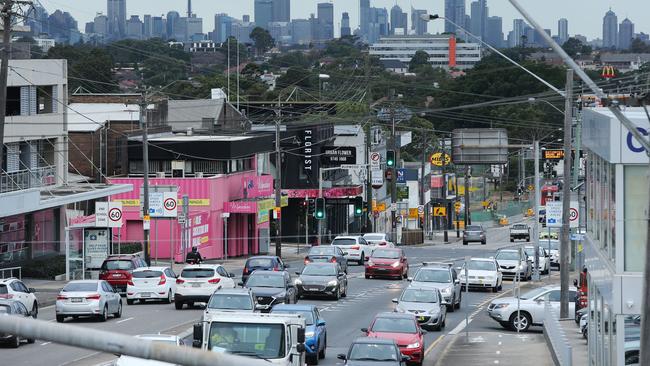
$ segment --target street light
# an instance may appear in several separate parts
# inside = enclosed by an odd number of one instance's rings
[[[528,102],[533,103],[539,102],[543,102],[547,104],[563,115],[564,115],[564,111],[563,111],[553,104],[548,101],[543,99],[538,99],[533,97],[529,97],[531,98],[528,98]]]

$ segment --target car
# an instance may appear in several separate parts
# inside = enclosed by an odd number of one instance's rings
[[[559,238],[559,234],[560,234],[557,230],[553,229],[554,230],[544,230],[540,231],[539,235],[539,239],[549,239],[558,240]]]
[[[274,271],[283,271],[290,267],[284,263],[280,257],[276,256],[255,256],[247,259],[243,269],[242,276],[242,282],[246,282],[249,275],[253,272],[257,270]]]
[[[35,315],[26,308],[22,302],[18,300],[0,299],[0,316],[7,315],[11,316],[28,317],[32,317]],[[4,333],[0,333],[0,343],[7,344],[13,348],[18,348],[20,345],[22,340],[20,336],[16,335],[8,334]],[[27,339],[27,343],[33,344],[36,341],[33,339]]]
[[[519,280],[529,281],[532,277],[532,266],[528,259],[526,254],[523,250],[515,249],[502,249],[497,252],[495,258],[503,275],[504,278],[510,278],[514,280],[519,275]]]
[[[330,245],[340,248],[344,252],[346,252],[345,257],[348,261],[356,261],[359,265],[363,265],[365,261],[367,256],[370,256],[372,249],[364,238],[360,236],[336,236]]]
[[[115,361],[114,366],[144,366],[142,365],[151,366],[173,366],[173,364],[159,361],[149,360],[128,356],[122,355]],[[163,344],[182,347],[183,345],[182,339],[175,335],[155,334],[146,334],[144,335],[135,335],[136,338],[147,340],[157,344]]]
[[[310,249],[307,255],[304,260],[304,265],[314,262],[334,262],[338,263],[346,274],[348,273],[348,265],[346,257],[345,259],[346,252],[335,246],[315,246]]]
[[[540,239],[539,246],[547,250],[550,256],[550,263],[551,267],[560,267],[560,244],[559,240],[553,239]]]
[[[303,316],[305,320],[305,337],[306,355],[307,363],[311,365],[317,365],[320,359],[326,358],[327,338],[326,321],[322,318],[318,309],[315,305],[289,304],[278,304],[272,308],[271,313],[273,314],[277,313],[282,314],[288,313],[293,314],[299,314]]]
[[[541,274],[548,274],[550,270],[550,255],[544,247],[540,246],[539,245],[538,250],[539,264],[538,269]],[[535,246],[525,246],[524,250],[527,256],[527,258],[533,267],[534,269],[535,257]]]
[[[447,305],[438,289],[433,287],[422,287],[410,286],[402,292],[401,297],[391,300],[396,304],[395,311],[401,313],[414,313],[419,324],[423,329],[441,330],[446,324]]]
[[[362,328],[361,331],[365,333],[369,337],[385,338],[394,340],[397,344],[402,354],[410,357],[410,362],[418,365],[422,365],[424,357],[424,335],[426,331],[422,330],[418,323],[414,314],[408,313],[384,312],[376,315],[369,328]]]
[[[581,308],[583,309],[576,310],[574,315],[574,319],[577,325],[581,323],[581,320],[584,315],[588,315],[589,309],[587,308]]]
[[[347,353],[345,354],[338,354],[337,358],[344,361],[346,366],[367,366],[371,365],[386,366],[405,366],[406,362],[410,361],[410,357],[402,355],[399,348],[393,339],[372,338],[366,337],[359,337],[351,343]]]
[[[468,225],[466,229],[463,232],[463,245],[467,245],[471,242],[479,242],[484,245],[486,244],[486,233],[482,225]]]
[[[369,245],[379,247],[395,247],[394,243],[389,240],[388,234],[382,233],[367,233],[363,235],[363,237]]]
[[[66,317],[72,317],[75,319],[82,316],[89,316],[94,317],[103,322],[107,320],[111,313],[115,319],[122,317],[122,300],[120,295],[106,280],[75,280],[66,284],[57,296],[55,306],[56,322],[63,323]]]
[[[408,276],[409,267],[408,260],[402,249],[398,248],[388,248],[380,247],[373,251],[373,252],[368,260],[365,264],[365,278],[367,279],[375,277],[389,277],[398,279],[407,278]]]
[[[265,312],[270,312],[272,307],[277,304],[283,303],[292,304],[297,302],[298,297],[296,287],[292,284],[290,274],[286,271],[258,271],[251,274],[245,284],[241,283],[245,287],[251,289],[257,303],[256,309]]]
[[[205,315],[217,312],[255,312],[257,303],[251,289],[245,288],[234,288],[232,289],[221,289],[213,293],[210,297],[206,305],[204,312],[204,318]]]
[[[416,273],[414,277],[408,279],[412,287],[425,288],[435,288],[439,290],[448,306],[448,310],[452,312],[460,308],[462,299],[462,291],[460,281],[455,270],[452,263],[432,262],[423,262],[421,267]]]
[[[510,236],[510,242],[514,242],[516,240],[521,239],[525,239],[527,243],[528,241],[529,243],[531,235],[530,232],[531,230],[528,224],[524,224],[520,223],[521,224],[515,224],[511,226],[510,231],[509,238]]]
[[[191,308],[195,302],[206,303],[215,291],[222,288],[235,288],[235,283],[233,279],[235,275],[227,271],[222,265],[214,264],[201,264],[197,265],[191,265],[184,267],[176,280],[176,292],[174,298],[175,308],[180,311],[185,303]]]
[[[39,310],[38,301],[35,295],[35,289],[29,288],[19,279],[11,277],[13,278],[0,279],[0,299],[16,300],[22,303],[32,315],[36,318]]]
[[[294,282],[297,292],[298,299],[309,296],[330,296],[337,300],[347,296],[348,282],[347,275],[341,269],[337,263],[310,263],[305,266],[301,272],[295,272],[299,276]]]
[[[494,258],[470,258],[466,266],[464,263],[458,270],[459,280],[463,290],[467,285],[470,288],[485,288],[492,289],[493,292],[497,292],[502,289],[503,279],[503,275],[498,264]],[[466,276],[466,269],[467,269],[467,279]]]
[[[545,302],[549,301],[552,306],[559,310],[560,302],[560,286],[544,286],[529,291],[521,295],[518,300],[516,297],[505,297],[493,300],[489,305],[487,311],[489,316],[507,329],[525,331],[532,325],[543,325],[545,314]],[[569,298],[574,298],[576,294],[576,288],[570,289]],[[574,312],[574,303],[569,301],[569,313]],[[519,312],[517,311],[518,307],[519,302]]]
[[[176,291],[176,275],[170,267],[139,267],[132,271],[131,275],[132,279],[127,284],[126,296],[128,305],[132,305],[137,301],[144,302],[147,300],[161,300],[169,304],[173,301]]]
[[[122,293],[126,293],[128,285],[128,282],[132,280],[131,274],[134,269],[147,266],[146,262],[138,255],[132,254],[124,254],[122,255],[110,255],[104,260],[100,268],[99,279],[107,281],[113,288],[118,289]]]

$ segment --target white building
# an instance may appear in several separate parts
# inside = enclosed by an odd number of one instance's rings
[[[473,68],[474,65],[481,60],[481,46],[476,43],[457,43],[456,38],[452,35],[425,35],[421,36],[398,36],[384,37],[370,47],[370,54],[379,57],[381,61],[388,60],[397,60],[408,65],[417,51],[425,51],[429,56],[429,61],[433,67],[439,67],[447,70],[454,69],[464,70]]]

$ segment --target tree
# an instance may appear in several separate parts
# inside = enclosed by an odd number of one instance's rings
[[[409,72],[413,72],[422,66],[430,65],[429,64],[429,55],[425,52],[426,51],[418,50],[412,58],[409,64]]]
[[[650,45],[638,38],[634,38],[629,49],[630,54],[631,53],[650,53]]]
[[[584,55],[587,54],[587,55],[592,53],[592,47],[588,45],[583,44],[578,38],[571,37],[561,46],[571,57],[575,57],[579,53]]]
[[[113,75],[114,62],[110,54],[104,49],[86,45],[80,46],[58,45],[50,48],[45,58],[54,59],[67,59],[69,82],[69,89],[73,90],[78,87],[82,87],[91,92],[98,93],[113,92],[119,90]]]
[[[262,54],[264,53],[275,45],[275,40],[271,36],[269,32],[265,28],[257,27],[252,30],[250,37],[254,42],[254,45],[258,55]]]

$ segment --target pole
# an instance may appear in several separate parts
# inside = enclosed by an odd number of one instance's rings
[[[121,227],[118,227],[118,255],[122,254],[121,253]]]
[[[231,89],[230,78],[230,69],[231,65],[230,63],[231,59],[230,54],[230,43],[231,38],[229,36],[227,39],[227,72],[226,70],[227,76],[227,101],[230,102],[230,93]]]
[[[539,141],[535,140],[533,143],[535,172],[534,177],[534,196],[535,204],[533,205],[535,212],[535,223],[533,226],[533,232],[535,247],[535,280],[540,281],[539,264],[539,216],[541,196],[539,170],[540,150]],[[549,277],[550,275],[550,262],[549,264]]]
[[[228,260],[228,217],[227,215],[223,217],[224,221],[224,260]]]
[[[398,244],[397,237],[397,221],[396,217],[397,201],[397,185],[396,181],[397,179],[396,168],[398,159],[397,155],[395,129],[396,120],[395,119],[394,107],[391,107],[391,120],[392,124],[391,135],[391,148],[395,153],[395,160],[393,168],[391,168],[392,172],[391,189],[391,206],[396,206],[391,208],[391,236],[393,243]]]
[[[282,177],[281,146],[280,142],[281,132],[281,102],[280,95],[278,95],[278,104],[275,134],[275,150],[276,166],[275,189],[276,225],[275,248],[275,255],[281,258],[282,252],[282,244],[281,235],[282,229],[281,224],[281,214],[278,213],[278,210],[281,206],[281,195]]]
[[[6,109],[7,91],[8,69],[11,35],[11,31],[6,31],[12,29],[12,12],[11,12],[14,2],[10,0],[5,0],[1,12],[3,28],[3,50],[1,55],[0,76],[0,151],[1,152],[4,145],[4,136]],[[5,154],[0,153],[0,164],[1,168],[3,165],[3,155]]]
[[[237,75],[236,79],[237,85],[237,111],[239,111],[240,107],[240,59],[239,44],[239,40],[237,39],[236,47],[237,47],[236,51],[237,55]]]
[[[573,99],[573,79],[574,73],[572,69],[568,69],[566,76],[566,90],[564,130],[564,163],[563,206],[560,255],[560,280],[561,284],[560,303],[560,317],[564,319],[569,317],[569,289],[570,275],[569,271],[570,255],[570,219],[571,183],[571,147]]]
[[[464,267],[465,271],[465,290],[466,294],[465,299],[469,299],[469,285],[468,266],[468,262],[472,259],[468,256],[466,256],[465,259],[465,263]],[[466,340],[468,343],[469,339],[469,314],[470,308],[469,306],[465,306],[465,330]]]
[[[521,279],[521,275],[520,271],[516,271],[516,285],[515,290],[517,294],[516,296],[517,298],[517,322],[515,322],[516,326],[517,327],[515,327],[518,334],[520,331],[521,318],[520,313],[520,292],[521,288],[520,285]],[[519,248],[519,256],[521,259],[522,255],[522,248]]]
[[[372,208],[372,197],[373,193],[372,180],[372,172],[369,159],[372,148],[372,116],[369,116],[368,120],[365,125],[366,160],[368,164],[366,172],[366,204],[365,225],[369,232],[374,232],[375,230],[374,224],[370,217],[373,213]],[[370,80],[370,73],[371,71],[370,66],[369,51],[365,56],[366,97],[368,102],[369,114],[372,113],[372,96]]]
[[[155,237],[154,241],[155,249],[155,260],[156,266],[158,263],[158,249],[159,243],[158,224],[158,220],[156,219],[154,219],[154,231]]]
[[[427,145],[428,137],[426,131],[423,138],[422,149],[421,170],[420,185],[419,203],[424,209],[425,203],[425,170],[427,158]],[[422,221],[422,225],[423,235],[425,231],[426,216],[424,216]],[[444,162],[444,156],[443,159]]]
[[[308,247],[309,243],[309,232],[308,227],[309,219],[308,221],[309,213],[309,204],[307,196],[306,195],[305,200],[307,203],[305,213],[305,246]],[[297,254],[298,254],[300,250],[299,246],[298,244]]]
[[[185,223],[181,227],[181,243],[182,257],[181,262],[185,261],[187,255],[188,241],[188,230],[190,218],[189,215],[189,195],[183,195],[183,200],[182,211],[185,218]]]
[[[322,235],[322,221],[327,217],[326,212],[323,219],[317,219],[317,241],[318,245],[321,245]],[[323,189],[322,185],[323,181],[323,168],[319,166],[319,177],[318,181],[319,183],[319,187],[318,198],[323,198]],[[317,209],[317,207],[314,208]]]
[[[147,105],[145,92],[144,94],[143,92],[140,104],[140,112],[139,119],[140,125],[143,130],[143,202],[143,216],[149,216],[149,167],[148,144],[148,124],[146,120]],[[144,259],[148,266],[151,266],[150,245],[150,227],[143,228],[144,236],[143,234],[144,242]]]
[[[469,186],[469,166],[468,164],[465,168],[464,192],[465,202],[465,216],[464,221],[465,229],[467,229],[467,226],[471,224],[470,213],[470,207]]]
[[[169,244],[170,262],[169,266],[171,267],[169,268],[173,268],[173,242],[174,244],[173,235],[173,230],[174,222],[175,222],[172,218],[169,222],[170,227],[169,228],[169,239],[170,237]]]
[[[576,120],[576,126],[574,140],[575,138],[575,147],[574,164],[572,180],[572,186],[577,188],[579,178],[580,160],[581,145],[582,115],[582,106],[581,102],[577,109]]]

